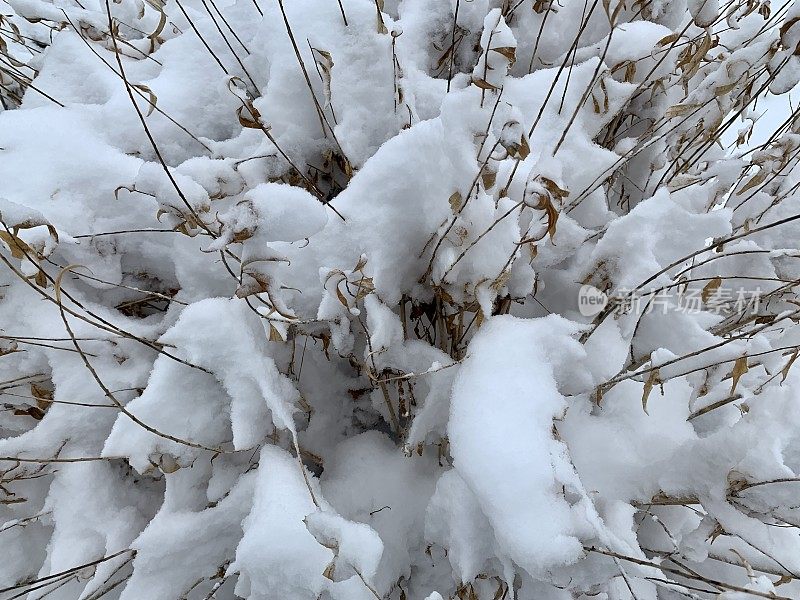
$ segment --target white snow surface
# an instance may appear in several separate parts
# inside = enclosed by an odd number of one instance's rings
[[[0,600],[731,600],[800,598],[800,324],[800,118],[768,107],[783,106],[800,79],[800,2],[460,0],[7,0],[0,19]],[[588,285],[607,303],[590,314],[579,296]]]

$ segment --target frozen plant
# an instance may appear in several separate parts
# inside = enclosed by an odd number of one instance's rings
[[[2,0],[0,33],[0,598],[80,600],[731,600],[800,598],[800,372],[793,366],[800,353],[800,115],[786,99],[800,78],[800,3],[736,0]]]

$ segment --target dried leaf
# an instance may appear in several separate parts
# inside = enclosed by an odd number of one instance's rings
[[[462,203],[462,198],[459,192],[456,191],[450,196],[449,201],[450,206],[453,213],[457,213],[461,207]]]
[[[565,189],[561,188],[552,180],[546,177],[540,177],[542,184],[552,196],[561,200],[569,196],[569,191]]]
[[[734,366],[732,372],[732,385],[730,394],[733,394],[735,390],[739,380],[741,376],[748,372],[749,368],[748,369],[747,359],[746,355],[741,357],[740,357],[735,361]]]
[[[492,600],[503,600],[507,594],[508,588],[505,582],[501,580],[498,584],[498,588],[494,595]]]
[[[609,23],[613,25],[616,24],[618,15],[623,8],[625,8],[625,0],[618,0],[618,1],[612,13],[610,9],[610,0],[603,0],[604,9],[609,20]]]
[[[143,84],[132,84],[134,87],[147,94],[149,98],[149,106],[147,111],[146,116],[150,116],[154,110],[156,106],[157,101],[157,97],[155,93],[147,86]]]
[[[509,60],[512,65],[516,60],[516,47],[498,47],[496,48],[490,48],[490,51],[496,52],[500,54]]]
[[[377,13],[377,32],[381,34],[388,34],[388,29],[386,28],[382,13],[383,7],[383,0],[375,0],[375,5]]]
[[[737,191],[736,195],[741,195],[753,188],[759,185],[765,181],[768,175],[768,171],[763,168],[755,175],[738,191]]]
[[[160,2],[156,0],[152,1],[147,1],[149,5],[159,12],[159,21],[154,31],[147,36],[150,41],[150,54],[154,51],[159,40],[159,36],[162,32],[167,22],[167,16]]]
[[[497,87],[489,83],[482,79],[478,78],[474,78],[471,82],[481,89],[494,90],[498,89]]]
[[[547,232],[552,242],[556,231],[556,225],[558,220],[559,214],[553,205],[551,201],[547,198],[545,203],[544,210],[546,211],[548,224]]]
[[[255,118],[249,117],[245,117],[242,113],[244,106],[240,106],[236,111],[237,116],[240,124],[245,128],[262,129],[262,124],[257,120],[259,115],[253,114]],[[248,107],[252,115],[255,110],[251,107]]]
[[[715,87],[715,96],[721,96],[731,92],[735,88],[738,83],[737,81],[731,83]]]
[[[693,54],[688,53],[682,63],[683,73],[683,78],[687,81],[695,75],[699,69],[702,60],[713,46],[713,40],[707,31],[701,43],[697,45],[697,51]]]
[[[644,385],[642,400],[642,406],[645,413],[649,415],[647,408],[647,404],[649,396],[655,384],[659,382],[659,370],[660,369],[656,368],[651,371],[649,376]]]
[[[782,377],[781,384],[785,381],[788,375],[790,369],[800,353],[800,349],[799,349],[794,351],[794,352],[787,363],[781,371]]]
[[[337,284],[335,288],[336,295],[341,304],[345,307],[349,308],[349,305],[344,295],[341,291]]]
[[[624,81],[629,83],[633,81],[635,77],[636,73],[636,63],[633,61],[629,61],[625,68]]]
[[[529,156],[530,152],[530,148],[529,143],[527,137],[523,134],[521,137],[519,147],[517,150],[517,154],[521,160],[525,160]]]
[[[56,277],[54,281],[54,289],[55,299],[58,304],[61,304],[61,282],[64,275],[73,270],[79,267],[85,268],[88,271],[93,274],[93,272],[89,268],[84,265],[78,264],[70,264],[60,270]]]
[[[602,405],[603,395],[603,391],[602,386],[598,386],[595,390],[595,392],[593,396],[593,402],[598,406]]]
[[[43,410],[38,407],[34,406],[28,406],[24,408],[17,408],[12,412],[16,416],[30,416],[36,420],[40,420],[44,417],[45,413]]]
[[[782,39],[786,34],[794,25],[800,21],[800,17],[793,17],[787,21],[782,24],[779,30],[779,34]]]
[[[0,356],[3,356],[19,351],[17,342],[14,340],[8,340],[0,339]]]
[[[119,191],[123,189],[133,194],[136,190],[135,186],[129,186],[121,185],[114,189],[115,200],[119,200]]]
[[[722,283],[722,279],[718,276],[711,279],[703,288],[701,292],[701,299],[705,304],[711,296],[712,297],[720,287]]]
[[[331,101],[331,77],[332,69],[334,65],[331,53],[327,51],[313,48],[313,52],[316,53],[315,59],[318,66],[320,75],[323,81],[324,94],[325,100],[324,108],[330,107]]]
[[[551,9],[551,0],[534,0],[532,7],[532,10],[538,14],[541,14]]]
[[[670,45],[677,41],[680,37],[680,33],[676,32],[666,36],[657,42],[657,46],[665,46]]]
[[[27,244],[17,236],[4,231],[0,231],[0,239],[8,246],[13,258],[22,259],[28,254],[32,255],[35,254]]]
[[[671,106],[665,111],[665,117],[667,119],[686,114],[702,106],[698,104],[680,104]]]
[[[270,323],[269,328],[269,341],[274,342],[281,342],[285,340],[281,334],[278,330],[274,325]]]
[[[30,390],[33,397],[37,399],[37,406],[43,410],[49,407],[53,400],[54,391],[53,390],[42,387],[34,383],[30,383]]]

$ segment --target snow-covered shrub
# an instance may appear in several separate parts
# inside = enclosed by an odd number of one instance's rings
[[[800,168],[800,120],[787,111],[764,136],[761,103],[793,89],[800,76],[800,5],[734,0],[3,0],[0,36],[0,598],[152,600],[437,600],[632,600],[798,598],[800,589],[800,373],[791,367],[800,353]]]

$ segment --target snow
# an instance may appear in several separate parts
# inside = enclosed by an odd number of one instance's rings
[[[332,468],[326,470],[321,479],[321,485],[325,497],[342,516],[352,521],[366,523],[379,535],[383,543],[380,572],[374,583],[383,593],[401,576],[410,574],[412,557],[424,548],[424,511],[434,490],[436,469],[432,456],[408,458],[390,443],[387,437],[377,432],[367,432],[338,444],[332,456]]]
[[[483,512],[476,496],[461,477],[456,469],[450,469],[437,480],[436,489],[427,508],[425,536],[428,540],[448,549],[448,557],[460,582],[471,582],[497,554],[495,537],[492,527]]]
[[[242,524],[244,534],[237,547],[237,557],[230,569],[241,574],[237,584],[237,594],[261,600],[276,597],[292,600],[318,596],[325,586],[324,571],[333,554],[330,550],[319,544],[303,524],[306,516],[315,510],[315,505],[294,459],[279,448],[263,448],[259,461],[265,468],[259,470],[251,512]]]
[[[792,112],[800,71],[800,3],[687,1],[609,2],[365,0],[8,0],[0,21],[0,599],[112,600],[697,600],[800,597],[800,510],[796,499],[800,462],[798,262],[800,127]],[[605,300],[599,314],[580,311],[580,291]]]
[[[470,355],[454,384],[448,431],[455,468],[475,495],[491,525],[503,554],[535,576],[554,566],[575,561],[582,552],[568,502],[557,493],[561,483],[552,469],[562,459],[565,449],[552,435],[553,419],[563,413],[566,403],[560,393],[541,347],[548,344],[569,344],[571,338],[560,340],[566,325],[552,318],[539,322],[523,322],[511,317],[495,317],[484,327],[472,342]],[[547,521],[541,521],[536,515],[549,514]]]

